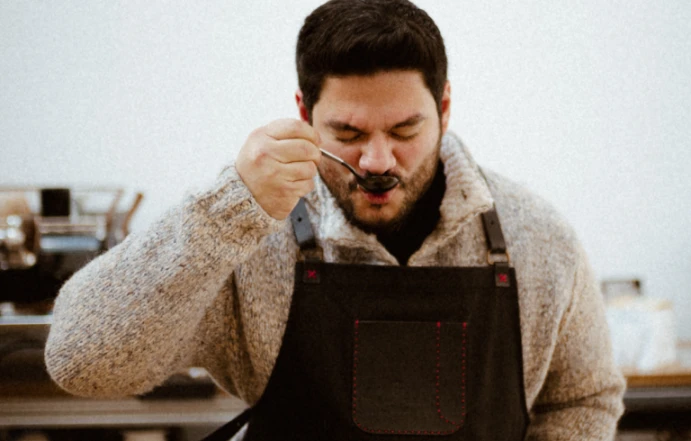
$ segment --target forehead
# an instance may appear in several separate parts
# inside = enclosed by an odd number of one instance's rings
[[[331,76],[326,77],[320,94],[319,101],[314,105],[313,116],[317,119],[339,119],[350,122],[356,122],[360,124],[383,123],[394,123],[407,118],[416,112],[426,116],[437,111],[433,96],[425,84],[423,76],[419,71],[405,71],[388,71],[365,76],[354,75],[341,77]]]

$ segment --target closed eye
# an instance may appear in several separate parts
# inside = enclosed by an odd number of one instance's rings
[[[403,135],[395,133],[391,133],[391,135],[394,139],[402,141],[412,140],[414,138],[419,134],[417,133],[416,133],[408,135]]]
[[[355,142],[362,138],[363,134],[361,133],[357,133],[352,136],[346,137],[336,137],[336,140],[343,143],[350,143]]]

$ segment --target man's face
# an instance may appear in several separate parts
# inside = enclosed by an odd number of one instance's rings
[[[422,74],[416,71],[389,71],[367,76],[326,77],[318,102],[313,106],[312,123],[323,141],[320,147],[338,156],[354,167],[362,175],[393,175],[400,179],[399,185],[383,194],[372,194],[358,186],[353,175],[341,165],[324,157],[320,163],[319,171],[323,180],[351,222],[369,232],[385,232],[397,228],[429,186],[437,168],[441,138],[448,124],[450,97],[448,82],[444,92],[441,120],[433,96],[425,84]],[[303,120],[308,117],[298,91],[297,98]]]

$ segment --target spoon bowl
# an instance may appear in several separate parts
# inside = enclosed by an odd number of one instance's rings
[[[340,158],[320,148],[322,155],[330,159],[339,163],[345,167],[354,175],[359,186],[360,186],[367,191],[373,193],[384,193],[395,187],[399,183],[399,179],[397,177],[380,175],[370,176],[362,176],[349,164]]]

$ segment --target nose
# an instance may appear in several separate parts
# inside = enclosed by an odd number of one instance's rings
[[[393,149],[384,135],[379,136],[373,136],[362,148],[361,155],[359,161],[359,168],[363,171],[375,175],[382,175],[396,166],[396,160],[393,154]]]

